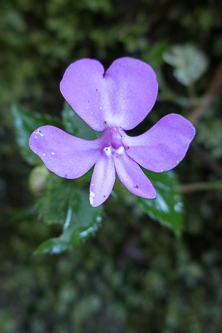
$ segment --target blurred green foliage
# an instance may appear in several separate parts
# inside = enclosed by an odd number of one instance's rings
[[[2,333],[95,333],[149,332],[178,333],[220,333],[222,329],[221,309],[222,303],[222,217],[221,208],[222,196],[220,191],[209,191],[184,194],[185,229],[183,239],[176,239],[172,232],[153,221],[138,204],[132,203],[132,196],[122,193],[118,184],[120,199],[116,200],[114,192],[105,205],[102,224],[95,237],[91,237],[71,251],[55,256],[32,254],[42,242],[59,237],[63,231],[60,224],[46,225],[36,214],[36,206],[41,199],[30,195],[28,188],[28,177],[32,168],[25,163],[15,142],[15,133],[9,107],[13,103],[18,103],[31,110],[60,117],[63,99],[59,92],[59,82],[67,66],[78,58],[89,57],[98,59],[107,67],[118,57],[127,55],[140,58],[152,65],[157,73],[160,85],[159,101],[148,117],[134,133],[144,131],[167,113],[175,112],[188,116],[209,84],[222,55],[222,25],[221,21],[222,3],[218,0],[175,1],[171,0],[47,0],[10,0],[0,2],[0,121],[0,259],[0,325]],[[197,124],[196,144],[200,147],[198,154],[191,149],[184,160],[175,170],[181,183],[218,182],[221,160],[221,94],[214,101]],[[173,68],[164,63],[163,54],[170,51],[178,44],[182,46],[193,45],[207,56],[209,66],[207,71],[189,92],[173,75]],[[63,117],[67,130],[71,131],[68,114],[64,112]],[[28,151],[25,145],[29,136],[20,146],[24,148],[23,156],[27,157]],[[87,176],[79,181],[83,187],[88,181]],[[41,125],[45,124],[45,115],[41,115]]]
[[[39,157],[31,152],[28,144],[29,140],[30,134],[40,126],[47,125],[60,126],[61,122],[55,117],[47,115],[43,115],[39,113],[28,110],[14,104],[11,108],[11,114],[13,118],[13,121],[16,132],[17,143],[20,149],[20,153],[27,162],[33,165],[38,165],[42,163]]]
[[[178,81],[184,85],[187,86],[193,85],[203,74],[206,70],[208,65],[207,59],[203,52],[202,52],[195,47],[191,45],[182,46],[180,45],[175,45],[170,52],[166,52],[163,56],[165,61],[169,64],[175,67],[173,74]]]
[[[155,63],[155,70],[161,63],[161,56],[169,44],[192,42],[212,55],[214,54],[214,44],[218,55],[221,37],[218,31],[221,25],[221,5],[219,0],[203,5],[202,0],[198,0],[194,3],[181,1],[176,4],[171,0],[166,0],[157,2],[153,0],[130,0],[126,2],[122,0],[75,0],[43,0],[36,2],[32,0],[10,0],[1,2],[0,9],[0,44],[1,48],[0,61],[1,72],[0,83],[1,88],[0,105],[23,100],[24,103],[32,102],[38,109],[43,108],[60,110],[55,106],[54,99],[58,92],[58,83],[67,65],[79,58],[86,57],[93,57],[101,61],[107,66],[116,58],[125,54],[142,57],[151,64]],[[211,30],[216,30],[215,34],[211,37]],[[213,45],[209,50],[209,44]]]
[[[100,136],[100,133],[97,132],[92,129],[89,125],[85,123],[83,119],[78,116],[67,102],[65,102],[64,105],[62,112],[62,122],[64,125],[65,131],[73,135],[86,140],[93,140]]]
[[[216,110],[220,108],[222,106],[218,105],[214,105],[216,106],[209,108],[208,112],[206,112],[201,122],[197,125],[198,130],[197,135],[198,142],[200,142],[212,156],[213,158],[221,160],[222,156],[222,119],[218,118]]]

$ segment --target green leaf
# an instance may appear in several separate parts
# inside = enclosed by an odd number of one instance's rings
[[[28,144],[29,138],[32,132],[39,127],[45,125],[52,125],[56,126],[61,127],[61,122],[58,118],[43,114],[42,114],[28,110],[22,107],[14,104],[11,108],[11,112],[13,116],[14,120],[14,124],[16,131],[16,140],[18,145],[20,149],[21,155],[25,158],[27,162],[33,165],[38,165],[42,164],[41,159],[35,154],[31,151]]]
[[[39,217],[41,217],[45,223],[63,223],[63,232],[61,236],[57,238],[53,238],[46,241],[37,248],[36,253],[49,253],[57,254],[66,250],[70,247],[79,244],[80,241],[89,237],[90,235],[95,233],[98,229],[102,220],[102,206],[96,208],[90,207],[89,200],[88,190],[82,189],[77,189],[75,185],[72,181],[64,181],[55,176],[52,185],[38,201],[38,207]]]
[[[156,198],[152,199],[145,199],[137,196],[137,202],[139,202],[144,211],[152,218],[158,221],[163,225],[168,227],[178,236],[180,236],[182,231],[183,225],[183,213],[182,215],[183,203],[181,197],[177,189],[178,187],[178,183],[173,172],[172,171],[160,173],[156,173],[143,169],[144,173],[145,173],[152,183],[156,191]]]
[[[47,224],[64,224],[65,218],[66,220],[67,208],[68,204],[71,190],[72,186],[72,181],[61,178],[54,174],[52,174],[49,180],[47,189],[44,190],[41,195],[37,201],[37,207],[38,217],[42,220]]]
[[[35,252],[35,254],[42,254],[46,253],[55,254],[59,254],[67,250],[68,247],[66,243],[64,242],[59,238],[52,238],[47,240],[40,245],[38,247]]]
[[[168,42],[164,40],[160,40],[150,47],[146,49],[146,51],[142,56],[142,60],[146,62],[156,71],[160,69],[163,64],[164,60],[163,59],[163,55],[169,48],[169,46]]]
[[[208,62],[207,58],[203,52],[194,46],[190,45],[176,45],[172,47],[171,51],[165,53],[164,58],[165,62],[171,65],[175,68],[173,74],[177,80],[181,83],[186,86],[190,86],[199,79],[206,70],[208,66]]]
[[[219,118],[214,116],[212,110],[208,110],[212,112],[212,117],[211,119],[207,118],[197,124],[197,138],[198,142],[204,145],[206,149],[210,152],[215,159],[217,159],[222,158],[222,130],[221,132],[222,124],[222,119]]]
[[[79,117],[67,102],[65,102],[62,114],[63,123],[66,131],[71,134],[75,136],[79,137],[83,139],[93,140],[97,138],[100,134],[100,132],[97,132],[92,129],[89,125],[87,125],[83,119]]]

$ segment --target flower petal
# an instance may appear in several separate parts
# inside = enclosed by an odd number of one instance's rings
[[[189,121],[183,117],[177,114],[169,114],[156,123],[152,128],[142,135],[135,137],[129,137],[123,131],[123,145],[125,146],[127,154],[134,160],[143,167],[149,170],[156,172],[168,171],[176,166],[184,157],[192,140],[195,135],[195,129]]]
[[[82,59],[75,62],[68,67],[60,84],[60,89],[63,96],[81,118],[90,126],[95,130],[101,131],[108,127],[121,127],[127,130],[131,129],[138,125],[146,116],[153,106],[157,96],[158,86],[155,73],[151,67],[141,60],[126,57],[115,60],[104,75],[104,69],[99,61],[91,59]]]
[[[73,63],[69,66],[65,72],[62,80],[60,84],[60,90],[62,94],[66,100],[80,117],[92,128],[97,131],[101,131],[106,128],[106,124],[104,124],[103,106],[101,93],[104,79],[103,80],[104,69],[102,65],[99,61],[91,59],[82,59]]]
[[[90,186],[90,192],[89,196],[90,204],[94,207],[96,207],[102,204],[109,196],[111,192],[115,182],[115,168],[114,163],[113,156],[106,156],[106,155],[102,153],[98,160],[97,160],[93,173]]]
[[[149,65],[142,61],[134,58],[125,57],[125,58],[116,59],[106,72],[105,77],[107,81],[107,93],[110,103],[110,109],[107,115],[107,123],[112,127],[118,126],[126,130],[129,130],[137,126],[147,115],[155,103],[158,91],[158,85],[155,72]]]
[[[150,181],[143,172],[136,162],[131,159],[124,151],[123,154],[116,154],[115,157],[115,165],[117,174],[120,180],[129,191],[138,196],[145,198],[151,199],[155,198],[156,193],[154,188]]]
[[[35,131],[32,134],[29,141],[29,145],[32,151],[40,157],[48,169],[58,175],[58,176],[70,179],[78,178],[87,172],[95,163],[100,153],[102,137],[92,141],[84,140],[73,136],[56,127],[47,125],[39,128]]]

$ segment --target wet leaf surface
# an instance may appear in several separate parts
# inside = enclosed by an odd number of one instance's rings
[[[42,114],[28,110],[22,107],[14,104],[11,108],[11,112],[13,116],[15,129],[16,129],[16,140],[19,147],[21,155],[25,158],[27,162],[33,165],[41,165],[42,163],[41,159],[35,154],[31,151],[28,144],[31,133],[39,127],[45,125],[51,125],[56,126],[62,128],[61,122],[59,118],[50,116],[46,114]]]
[[[183,207],[183,203],[179,192],[178,191],[178,183],[175,177],[175,175],[172,171],[160,173],[155,173],[144,169],[143,170],[152,183],[156,191],[156,198],[152,199],[146,199],[137,197],[137,202],[141,204],[141,206],[146,213],[152,218],[158,221],[163,225],[168,227],[178,236],[180,236],[183,228],[183,217],[182,213]]]
[[[46,253],[57,254],[66,250],[70,247],[79,244],[80,241],[87,238],[91,235],[95,233],[98,229],[102,220],[102,213],[103,209],[102,206],[95,208],[91,207],[89,203],[88,190],[84,189],[77,189],[76,184],[71,181],[65,181],[55,175],[53,180],[50,186],[41,197],[38,202],[38,209],[39,217],[46,223],[59,223],[63,225],[63,231],[60,237],[56,238],[52,238],[46,241],[37,248],[36,253]]]

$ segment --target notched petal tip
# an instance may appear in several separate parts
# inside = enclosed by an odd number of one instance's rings
[[[80,117],[92,128],[97,131],[101,131],[108,127],[112,127],[117,126],[129,130],[137,126],[146,116],[152,108],[156,100],[158,89],[158,85],[155,72],[148,64],[138,59],[126,57],[115,60],[104,74],[104,69],[102,65],[99,61],[92,59],[80,59],[69,66],[65,72],[62,80],[60,84],[60,89],[62,94],[66,100]]]

